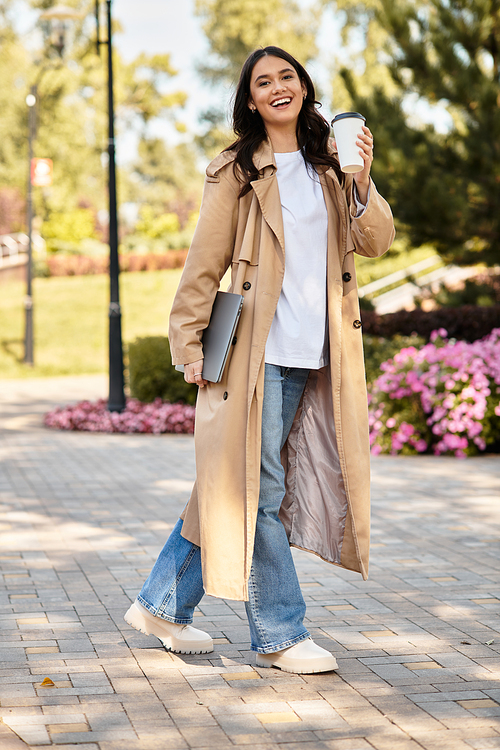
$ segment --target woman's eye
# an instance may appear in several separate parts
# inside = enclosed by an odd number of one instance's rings
[[[259,85],[259,87],[261,87],[268,84],[270,82],[266,81],[262,81]]]

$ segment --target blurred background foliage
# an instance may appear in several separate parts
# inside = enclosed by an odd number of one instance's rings
[[[107,96],[105,64],[95,53],[95,35],[91,17],[74,22],[62,55],[53,47],[48,24],[40,21],[41,43],[33,50],[33,39],[24,38],[16,32],[13,20],[16,10],[16,0],[1,0],[0,5],[0,208],[0,234],[25,230],[24,208],[27,176],[27,110],[25,99],[32,85],[37,86],[35,155],[53,159],[54,173],[52,187],[34,189],[35,229],[40,228],[49,252],[77,251],[83,238],[107,241],[107,191],[106,187],[107,131]],[[116,50],[114,58],[117,132],[135,131],[138,142],[136,162],[119,169],[119,200],[122,205],[132,206],[132,215],[121,215],[122,237],[134,232],[141,207],[147,207],[164,228],[164,235],[178,234],[198,207],[203,179],[197,166],[198,150],[193,144],[182,144],[171,147],[151,135],[150,123],[163,119],[173,122],[179,131],[183,131],[182,112],[187,96],[183,90],[165,94],[165,86],[176,74],[168,54],[140,55],[130,63],[125,63]],[[174,213],[178,222],[160,222],[164,213]],[[30,5],[42,10],[53,4],[34,0]]]
[[[391,204],[401,231],[407,234],[414,246],[430,242],[446,261],[461,264],[498,263],[500,234],[500,5],[496,0],[371,0],[361,3],[356,0],[323,0],[324,5],[342,12],[344,42],[357,38],[356,52],[343,60],[339,55],[334,87],[339,94],[339,105],[359,110],[366,115],[376,139],[376,156],[373,173],[376,183]],[[429,113],[439,110],[447,114],[446,127],[438,130],[435,124],[420,122],[416,114],[425,110]]]
[[[213,86],[213,107],[204,113],[198,133],[188,133],[182,119],[187,94],[170,90],[176,74],[168,54],[142,54],[128,63],[115,51],[117,128],[120,135],[133,130],[137,140],[136,157],[119,169],[121,251],[134,251],[150,240],[155,251],[189,245],[201,199],[204,163],[231,141],[226,107],[244,59],[255,47],[272,43],[284,46],[306,64],[317,57],[323,14],[332,12],[341,28],[341,44],[332,49],[330,109],[355,109],[365,114],[376,139],[373,179],[394,210],[400,242],[388,257],[396,268],[422,246],[440,254],[446,262],[494,265],[499,259],[500,224],[500,4],[495,0],[319,0],[309,8],[294,0],[195,0],[195,8],[209,43],[209,54],[198,68],[205,86]],[[91,242],[95,251],[107,241],[106,152],[106,68],[95,52],[93,20],[82,0],[68,0],[83,16],[72,24],[63,56],[53,45],[48,22],[39,22],[38,44],[18,34],[13,20],[19,0],[0,0],[0,233],[23,231],[27,168],[27,108],[24,100],[32,84],[38,87],[36,155],[54,159],[54,186],[35,189],[35,225],[46,239],[49,252],[87,252]],[[170,122],[183,136],[179,143],[158,136],[158,122]],[[41,11],[52,6],[52,0],[31,0],[31,6]]]
[[[135,156],[119,168],[120,248],[126,258],[187,248],[195,228],[202,193],[204,164],[232,141],[227,108],[242,62],[255,47],[280,44],[306,64],[317,59],[323,19],[331,13],[341,30],[339,42],[332,40],[328,86],[321,82],[328,108],[334,112],[353,109],[364,113],[375,137],[374,180],[393,208],[399,235],[391,250],[376,263],[360,257],[356,267],[360,286],[439,253],[445,263],[496,265],[500,255],[500,2],[491,0],[318,0],[306,10],[299,0],[196,0],[195,7],[209,44],[209,53],[199,67],[202,85],[211,87],[213,106],[203,114],[197,133],[188,132],[182,118],[187,92],[175,91],[175,71],[168,54],[142,55],[128,63],[115,51],[116,126],[119,136],[133,132],[137,146]],[[27,172],[27,94],[34,83],[38,87],[36,155],[54,160],[54,185],[35,189],[35,228],[44,238],[53,260],[74,261],[77,254],[102,260],[107,253],[107,112],[105,63],[95,54],[95,27],[84,0],[67,0],[67,4],[87,14],[71,25],[63,55],[53,46],[48,23],[38,22],[39,35],[19,35],[13,22],[21,0],[0,0],[0,234],[24,231]],[[105,371],[106,367],[106,277],[102,275],[35,279],[37,361],[30,373],[22,364],[22,282],[3,285],[0,305],[0,371],[9,377]],[[179,269],[123,274],[124,340],[163,334],[180,273]],[[433,300],[443,312],[467,302],[481,305],[492,321],[500,299],[499,275],[485,272],[484,278],[468,281],[459,290],[440,289]],[[394,331],[412,332],[419,309],[405,325],[398,319],[389,333],[364,318],[368,376],[374,377],[380,361],[405,341],[392,341]],[[51,0],[26,0],[39,12],[56,4]],[[180,137],[160,137],[162,123],[173,125]],[[47,275],[47,263],[37,262],[42,275]],[[427,325],[444,325],[438,317]]]
[[[317,5],[311,9],[305,9],[293,0],[209,0],[195,0],[195,11],[202,21],[202,27],[208,39],[210,52],[209,59],[198,65],[198,71],[206,82],[226,91],[226,100],[235,87],[244,61],[253,50],[261,46],[274,45],[286,49],[305,65],[319,52],[316,41],[321,18],[321,5]],[[231,128],[226,113],[228,104],[223,100],[219,106],[215,105],[202,116],[207,129],[195,140],[208,156],[213,157],[233,140]]]

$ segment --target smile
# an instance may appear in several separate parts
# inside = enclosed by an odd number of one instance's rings
[[[277,107],[287,105],[291,102],[291,98],[289,97],[285,97],[287,98],[282,98],[271,103],[271,106],[276,108]]]

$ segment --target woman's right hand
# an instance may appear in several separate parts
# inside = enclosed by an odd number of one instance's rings
[[[208,381],[203,379],[202,375],[203,367],[203,358],[197,361],[189,364],[184,364],[184,378],[187,383],[193,383],[197,385],[201,388],[208,384]]]

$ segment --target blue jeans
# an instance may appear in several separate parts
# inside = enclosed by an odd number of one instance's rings
[[[266,364],[262,421],[262,440],[260,490],[253,559],[249,581],[249,600],[245,603],[250,629],[252,650],[262,653],[271,653],[292,646],[310,636],[302,623],[306,610],[286,534],[278,515],[285,491],[284,472],[280,459],[280,452],[287,438],[310,370]],[[166,543],[140,593],[138,599],[152,614],[172,622],[187,624],[192,622],[194,609],[204,594],[202,578],[200,548],[180,536],[183,522],[179,520]]]

